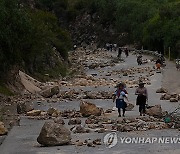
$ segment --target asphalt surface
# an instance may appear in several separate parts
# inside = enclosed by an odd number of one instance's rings
[[[73,145],[62,146],[52,147],[43,147],[38,144],[36,140],[45,121],[41,120],[32,120],[22,117],[20,122],[20,126],[14,126],[0,147],[0,154],[70,154],[74,153],[87,154],[97,153],[98,154],[110,154],[108,153],[117,154],[180,154],[180,148],[179,143],[169,144],[156,143],[152,144],[147,144],[120,143],[120,138],[123,137],[180,137],[179,131],[173,129],[163,130],[155,130],[135,132],[117,132],[118,143],[112,148],[107,148],[104,144],[94,147],[90,147],[84,146],[80,147]],[[160,101],[160,95],[156,94],[156,90],[161,87],[163,77],[162,73],[155,73],[155,75],[151,77],[151,85],[146,85],[148,90],[149,98],[149,105],[161,104],[163,110],[172,111],[177,107],[179,103],[171,103],[168,101]],[[79,110],[79,100],[74,100],[72,101],[64,101],[55,103],[51,103],[43,102],[39,105],[35,102],[35,108],[37,109],[46,110],[50,107],[54,107],[60,110],[70,109],[74,109]],[[153,67],[154,63],[150,63],[140,66],[137,65],[135,56],[130,54],[129,58],[125,58],[125,63],[120,63],[113,67],[109,67],[103,68],[104,73],[116,69],[136,67],[144,67],[148,66]],[[103,141],[104,137],[108,132],[104,133],[94,133],[76,134],[72,134],[72,141],[78,140],[83,141],[87,139],[91,140],[99,138]],[[104,109],[114,108],[113,100],[89,100]],[[71,89],[77,89],[96,90],[100,90],[115,91],[114,87],[105,86],[96,88],[92,87],[67,87]],[[138,107],[137,106],[131,111],[126,111],[126,117],[134,117],[139,116]],[[131,103],[135,104],[136,97],[134,94],[135,88],[131,89],[127,88],[129,95],[129,99]],[[100,75],[99,70],[88,70],[87,74],[97,73],[99,75],[96,77],[100,77]],[[113,113],[108,116],[114,119],[118,119],[117,115],[117,111],[113,111]],[[119,80],[119,75],[113,77]],[[65,120],[67,128],[71,127],[67,125],[67,120]],[[144,56],[144,58],[150,58],[152,57]],[[113,56],[116,56],[116,53],[112,53]],[[122,80],[127,77],[121,77]],[[102,73],[101,77],[105,77]],[[112,78],[112,76],[108,77]]]

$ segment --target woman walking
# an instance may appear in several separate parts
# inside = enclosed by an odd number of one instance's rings
[[[123,83],[121,83],[116,86],[117,87],[117,91],[116,89],[113,99],[113,103],[116,99],[116,108],[118,108],[119,117],[121,117],[121,108],[123,110],[123,114],[122,114],[124,118],[125,114],[125,109],[127,106],[126,102],[124,100],[125,97],[128,101],[127,93],[128,94],[126,90],[125,91],[125,87]]]
[[[139,105],[139,108],[140,116],[145,115],[145,107],[146,103],[148,100],[148,95],[146,87],[144,87],[144,83],[141,81],[139,82],[139,86],[137,89],[136,88],[135,95],[138,95],[136,101],[136,105]]]

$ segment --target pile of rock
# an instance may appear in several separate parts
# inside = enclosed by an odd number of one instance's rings
[[[74,90],[66,91],[62,91],[56,96],[59,98],[68,100],[79,99],[112,99],[112,93],[114,92],[102,91],[82,91],[84,90],[77,91],[73,89]]]
[[[67,119],[72,118],[82,117],[82,113],[81,115],[80,111],[72,110],[63,110],[65,111],[61,111],[61,115],[62,117]]]
[[[171,102],[178,102],[180,99],[180,94],[174,93],[169,93],[168,90],[167,90],[164,88],[161,88],[157,89],[156,93],[163,93],[161,96],[160,100],[169,100]]]
[[[72,126],[74,127],[70,128],[71,131],[76,134],[77,133],[90,133],[90,129],[86,128],[82,125],[78,125],[76,126]]]
[[[29,119],[35,119],[44,120],[49,119],[53,117],[59,117],[61,114],[61,112],[57,109],[50,107],[52,108],[50,108],[46,111],[36,110],[32,110],[26,113],[26,117],[27,115]]]
[[[85,145],[89,147],[94,147],[98,145],[101,145],[102,144],[101,139],[96,139],[92,141],[89,140],[91,139],[87,140],[86,140],[83,142],[79,140],[78,139],[75,143],[76,146],[81,146]]]

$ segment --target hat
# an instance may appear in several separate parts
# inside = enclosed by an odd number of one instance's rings
[[[139,81],[139,85],[144,85],[145,83],[141,81]]]
[[[121,86],[123,86],[125,89],[126,85],[126,84],[122,82],[119,83],[114,87],[117,88]]]

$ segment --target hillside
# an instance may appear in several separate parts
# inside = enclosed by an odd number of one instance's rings
[[[4,0],[1,0],[0,5],[0,87],[1,91],[6,91],[4,81],[13,81],[12,79],[13,73],[17,74],[19,69],[40,80],[46,81],[52,78],[56,78],[63,77],[69,74],[68,67],[69,69],[68,53],[72,48],[74,44],[85,47],[93,42],[102,47],[107,43],[116,43],[120,46],[128,44],[132,44],[138,48],[144,47],[144,49],[157,50],[164,54],[168,54],[169,47],[170,47],[173,58],[177,58],[180,53],[180,43],[179,39],[180,35],[180,4],[179,0],[129,0],[125,1],[121,0],[90,0],[92,1],[84,0],[12,0],[8,1]]]

